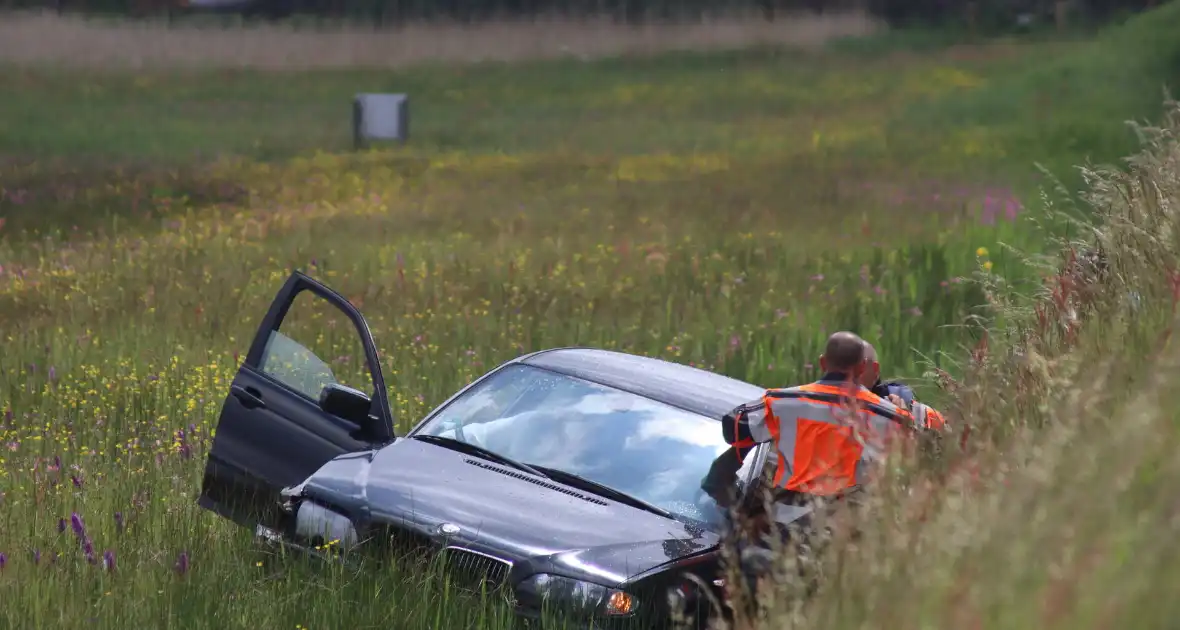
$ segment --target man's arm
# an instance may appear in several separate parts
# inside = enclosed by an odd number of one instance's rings
[[[732,504],[738,478],[737,474],[742,465],[737,448],[731,447],[715,459],[701,484],[702,489],[721,506],[727,508]]]
[[[738,450],[739,458],[744,455],[743,450],[747,450],[758,444],[772,441],[772,436],[768,424],[772,414],[764,398],[740,406],[724,416],[722,420],[723,436],[726,442]]]
[[[901,383],[895,382],[884,383],[882,388],[887,392],[886,398],[898,406],[909,411],[913,418],[915,426],[920,429],[940,430],[945,427],[945,420],[941,413],[929,406],[917,400],[912,388]],[[905,402],[904,406],[898,402]]]

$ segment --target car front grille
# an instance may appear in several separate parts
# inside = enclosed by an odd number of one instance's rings
[[[491,593],[504,585],[512,566],[511,562],[478,552],[460,547],[448,546],[439,553],[445,571],[452,584],[458,588],[478,593]]]
[[[483,592],[490,593],[505,584],[513,563],[481,552],[454,545],[447,545],[435,538],[409,528],[388,525],[384,535],[396,562],[406,569],[426,572],[439,571],[446,576],[453,588],[478,593]]]

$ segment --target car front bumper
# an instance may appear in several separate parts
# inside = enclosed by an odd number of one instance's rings
[[[514,608],[515,618],[515,629],[520,630],[549,630],[550,628],[564,630],[631,630],[642,628],[660,627],[660,624],[645,623],[641,622],[642,614],[613,618],[566,618],[558,620],[546,620],[540,610],[519,605]],[[297,543],[273,530],[260,525],[255,528],[255,540],[266,546],[276,547],[326,561],[340,561],[341,557],[328,554]]]

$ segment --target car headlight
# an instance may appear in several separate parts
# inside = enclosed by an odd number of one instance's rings
[[[546,574],[536,574],[519,583],[517,590],[522,599],[543,606],[580,614],[598,614],[610,616],[625,616],[633,613],[639,603],[634,596],[623,591],[592,583],[565,577]]]

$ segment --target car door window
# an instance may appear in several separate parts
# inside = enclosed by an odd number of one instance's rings
[[[263,354],[260,366],[262,372],[313,401],[318,399],[323,388],[331,384],[340,384],[373,395],[375,388],[372,376],[366,361],[363,346],[354,326],[345,313],[310,291],[303,291],[296,296],[282,322],[279,330],[272,331]]]

